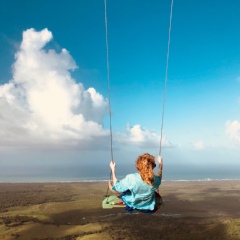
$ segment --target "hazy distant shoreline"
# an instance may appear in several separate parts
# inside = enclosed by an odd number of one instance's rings
[[[109,178],[108,180],[104,179],[105,180],[87,180],[69,181],[32,181],[20,181],[16,182],[12,181],[0,181],[0,184],[25,184],[23,183],[30,184],[39,184],[43,183],[44,184],[51,183],[55,184],[54,183],[58,184],[59,183],[104,183],[109,181]],[[214,181],[218,182],[231,181],[240,181],[240,177],[239,179],[208,179],[190,180],[162,180],[162,183],[170,182],[174,183],[175,182],[214,182]]]
[[[22,183],[27,182],[37,183],[42,182],[89,182],[103,182],[108,181],[109,177],[110,170],[108,166],[102,165],[93,168],[89,166],[69,166],[71,165],[65,167],[61,166],[57,166],[53,168],[39,167],[15,166],[14,169],[11,167],[2,166],[0,178],[0,182],[11,182],[15,183],[22,182]],[[197,168],[193,166],[186,165],[180,166],[175,165],[171,166],[166,165],[164,169],[163,178],[164,181],[205,181],[240,180],[240,176],[239,174],[240,170],[239,166],[217,166],[213,168],[208,166],[202,166]],[[134,166],[126,165],[122,165],[118,164],[117,175],[118,179],[122,179],[128,174],[135,171]]]

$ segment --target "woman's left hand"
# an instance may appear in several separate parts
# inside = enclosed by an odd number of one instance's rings
[[[112,161],[110,163],[110,169],[113,171],[115,171],[116,163]]]

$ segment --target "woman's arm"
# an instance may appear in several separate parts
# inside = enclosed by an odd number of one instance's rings
[[[131,185],[132,179],[133,178],[129,175],[128,175],[124,178],[122,180],[118,180],[116,176],[115,170],[116,166],[115,162],[111,161],[110,163],[110,167],[112,172],[112,185],[110,181],[109,182],[109,188],[113,191],[119,192],[124,192],[128,190],[130,185]]]
[[[157,176],[159,176],[162,180],[162,172],[163,166],[162,157],[160,156],[158,156],[159,167],[158,168],[158,172]]]
[[[112,172],[112,174],[113,186],[115,186],[117,179],[115,171],[116,163],[112,161],[110,163],[110,168]]]

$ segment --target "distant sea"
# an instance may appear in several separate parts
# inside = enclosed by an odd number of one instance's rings
[[[20,183],[27,182],[25,183],[46,182],[80,182],[103,181],[109,180],[110,176],[110,171],[109,166],[96,165],[88,165],[70,166],[67,165],[63,166],[43,166],[33,167],[15,166],[1,167],[0,172],[0,183]],[[240,165],[233,166],[233,165],[204,166],[174,165],[165,165],[163,172],[163,181],[200,181],[223,180],[240,180]],[[124,165],[118,164],[116,171],[118,179],[124,178],[127,174],[135,172],[134,166]]]

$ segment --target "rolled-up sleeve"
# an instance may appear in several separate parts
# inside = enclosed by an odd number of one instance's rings
[[[161,183],[161,178],[159,176],[155,176],[154,181],[153,187],[156,188],[158,188]]]
[[[115,185],[112,188],[112,190],[114,190],[118,192],[124,192],[130,189],[132,184],[130,183],[132,182],[130,176],[131,175],[127,175],[124,179],[120,180],[117,180]]]

